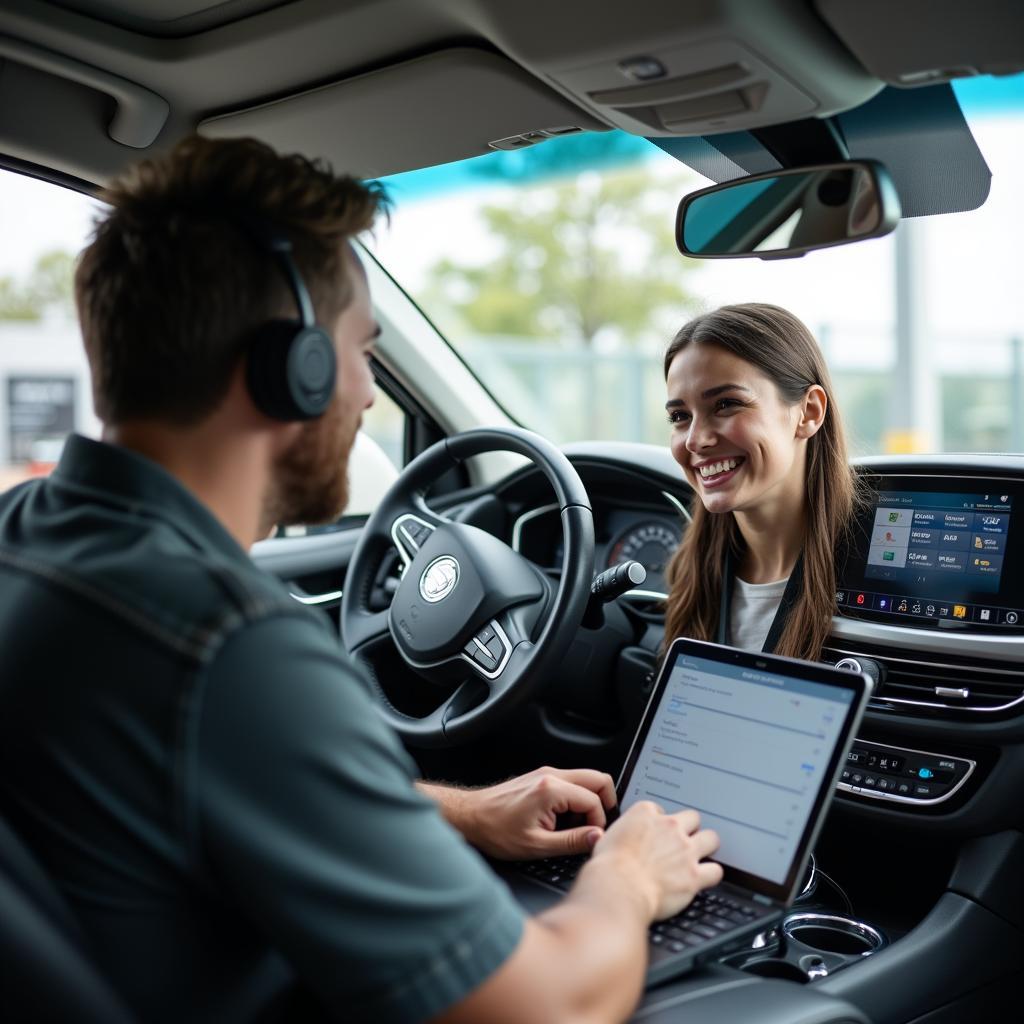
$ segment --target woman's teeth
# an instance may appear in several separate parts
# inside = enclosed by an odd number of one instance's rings
[[[714,463],[702,465],[699,469],[700,474],[705,480],[736,468],[743,459],[730,458]]]

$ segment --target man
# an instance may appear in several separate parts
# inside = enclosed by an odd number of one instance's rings
[[[349,241],[371,225],[382,197],[376,190],[250,140],[215,142],[192,138],[160,161],[141,164],[107,191],[110,206],[77,268],[76,296],[103,441],[71,437],[53,477],[19,487],[0,498],[0,798],[3,812],[46,867],[80,918],[98,966],[144,1020],[226,1021],[296,1019],[299,1004],[348,1021],[612,1021],[627,1016],[641,991],[648,923],[683,908],[697,890],[720,880],[720,867],[702,861],[718,844],[692,811],[668,816],[650,804],[639,804],[605,832],[605,812],[615,801],[610,778],[595,771],[541,771],[474,792],[414,783],[414,765],[376,714],[367,691],[325,623],[250,562],[246,551],[275,525],[336,518],[346,502],[346,458],[373,390],[369,361],[376,335],[366,278]],[[556,909],[527,920],[472,846],[495,857],[594,851],[571,894]],[[296,314],[307,294],[326,335],[300,341]],[[587,826],[563,833],[552,830],[557,812],[585,813]]]

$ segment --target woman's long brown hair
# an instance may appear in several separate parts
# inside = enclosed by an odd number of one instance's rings
[[[821,385],[827,396],[826,414],[820,429],[807,441],[805,533],[803,547],[803,584],[775,650],[779,654],[817,661],[830,631],[835,601],[837,552],[842,550],[859,495],[856,477],[849,465],[846,440],[830,377],[819,347],[805,325],[791,313],[775,305],[752,303],[726,306],[693,319],[678,332],[665,353],[664,368],[666,378],[674,357],[690,344],[717,345],[756,367],[775,384],[784,403],[796,404],[813,384]],[[734,514],[709,514],[696,494],[691,505],[692,521],[666,572],[670,586],[665,625],[665,646],[678,636],[715,640],[722,591],[724,555],[729,549],[737,564],[745,548]]]

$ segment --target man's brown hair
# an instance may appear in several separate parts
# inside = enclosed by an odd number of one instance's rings
[[[209,140],[194,136],[181,141],[166,157],[140,162],[112,184],[101,197],[112,207],[96,224],[93,240],[81,255],[75,277],[76,302],[91,373],[96,413],[107,424],[141,418],[190,425],[211,412],[224,396],[252,329],[269,319],[298,317],[295,300],[277,263],[241,226],[244,219],[263,219],[290,239],[296,264],[313,301],[319,323],[329,326],[352,298],[352,284],[345,269],[349,239],[368,229],[386,200],[380,186],[333,174],[328,165],[296,155],[282,156],[255,139]]]

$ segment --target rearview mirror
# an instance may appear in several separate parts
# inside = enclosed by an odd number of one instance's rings
[[[730,258],[752,256],[771,259],[803,255],[807,251],[885,235],[893,230],[902,215],[897,192],[885,167],[874,161],[856,161],[764,173],[716,185],[685,196],[679,206],[676,224],[676,242],[682,254],[703,258]]]

